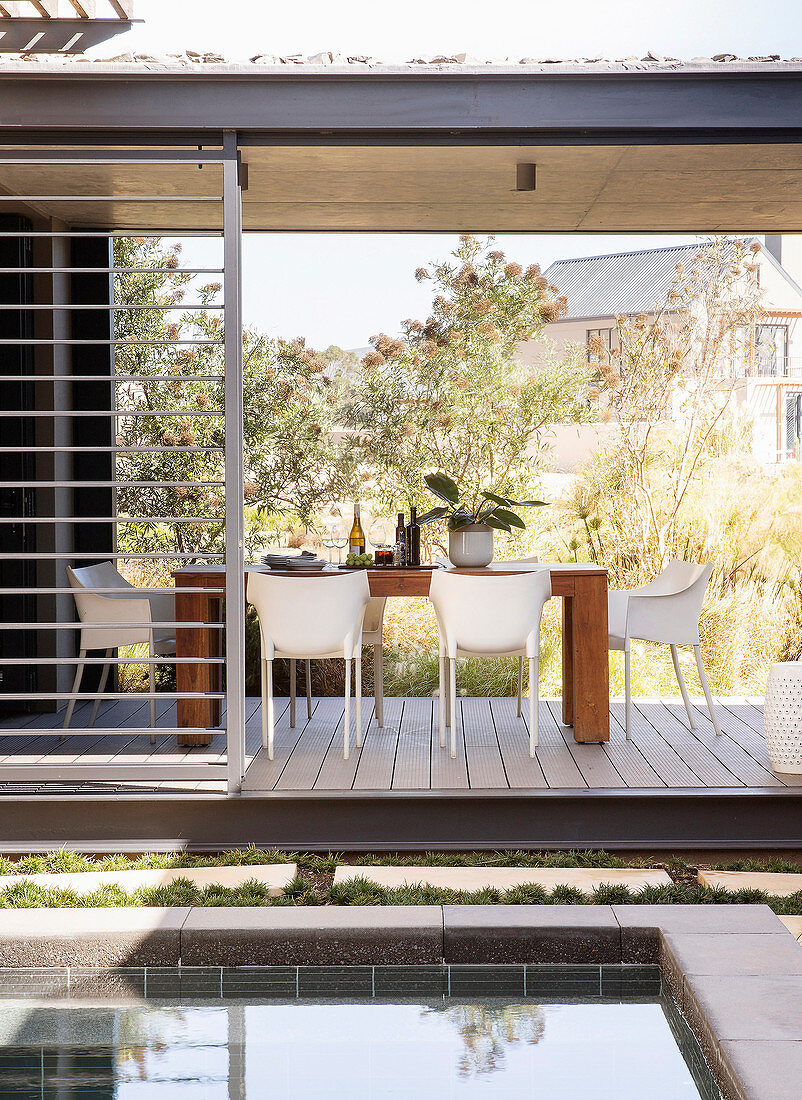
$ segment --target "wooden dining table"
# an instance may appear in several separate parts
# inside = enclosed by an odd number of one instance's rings
[[[564,724],[572,726],[576,742],[603,742],[609,740],[609,677],[607,607],[607,570],[582,563],[545,563],[520,569],[509,565],[454,571],[476,575],[518,574],[536,568],[550,568],[553,597],[562,597],[562,716]],[[220,664],[199,662],[181,664],[181,657],[199,658],[220,656],[223,632],[220,628],[225,587],[225,566],[189,565],[172,572],[176,585],[177,692],[204,693],[220,691]],[[428,597],[432,569],[383,567],[366,570],[372,597]],[[177,727],[190,727],[194,732],[178,735],[179,744],[204,745],[211,741],[210,729],[221,724],[220,699],[181,698],[177,699]],[[247,601],[247,581],[250,572],[277,572],[264,566],[246,565],[244,579]],[[315,575],[322,584],[339,571],[335,569],[327,569]],[[180,623],[210,623],[208,628],[196,625],[181,627]],[[296,572],[277,575],[298,576]]]

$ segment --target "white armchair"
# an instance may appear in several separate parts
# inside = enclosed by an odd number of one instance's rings
[[[72,693],[78,692],[85,665],[86,653],[91,650],[105,650],[106,659],[89,723],[90,728],[94,726],[102,695],[107,682],[113,650],[123,646],[148,643],[150,657],[175,655],[176,649],[174,625],[151,626],[142,624],[175,623],[175,598],[171,592],[155,592],[151,595],[144,595],[121,576],[112,561],[77,569],[66,567],[80,622],[93,624],[80,630],[79,657]],[[76,700],[70,699],[62,728],[69,728]],[[149,664],[149,679],[151,696],[155,693],[155,665]],[[150,727],[155,728],[155,699],[150,698]],[[96,589],[114,589],[100,593]]]
[[[440,665],[440,746],[445,746],[445,726],[450,725],[450,755],[456,757],[456,660],[462,656],[515,656],[529,661],[529,730],[530,756],[534,756],[538,740],[538,685],[540,626],[543,606],[551,596],[550,571],[544,569],[519,574],[490,576],[461,573],[450,570],[438,570],[432,574],[430,596],[438,620]],[[446,714],[446,680],[450,704]]]
[[[376,720],[379,727],[383,727],[383,623],[386,601],[385,597],[371,597],[364,618],[362,644],[373,646],[374,691]],[[289,661],[290,699],[290,727],[294,728],[296,724],[296,658]],[[312,714],[311,668],[311,660],[305,659],[305,678],[307,709],[307,717],[311,720]]]
[[[533,568],[539,563],[538,555],[531,555],[520,559],[508,560],[493,560],[486,568],[490,571],[503,571],[508,568]],[[522,712],[523,678],[523,670],[524,660],[523,656],[518,657],[517,704],[517,717],[521,718]],[[453,569],[454,567],[448,558],[436,557],[434,563],[445,569]],[[447,696],[446,705],[446,723],[450,726],[450,700]],[[488,657],[492,654],[483,654]]]
[[[691,728],[695,728],[693,713],[680,667],[677,645],[693,646],[700,679],[716,735],[720,732],[702,659],[699,634],[699,618],[706,587],[713,570],[712,564],[696,564],[674,559],[655,580],[637,589],[626,591],[609,591],[608,596],[608,615],[609,649],[625,652],[625,729],[627,739],[629,734],[631,710],[630,675],[630,644],[633,639],[670,645],[675,672]]]
[[[256,609],[260,624],[262,706],[262,744],[267,750],[269,759],[273,759],[275,725],[272,664],[275,658],[305,659],[344,658],[345,664],[344,759],[349,757],[351,673],[354,664],[356,707],[356,745],[361,746],[361,654],[364,615],[370,599],[368,580],[365,571],[313,577],[290,577],[251,572],[248,577],[247,599]]]

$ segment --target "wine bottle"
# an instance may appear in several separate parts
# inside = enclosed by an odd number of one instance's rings
[[[413,567],[420,565],[420,543],[421,529],[417,522],[417,509],[413,505],[410,510],[410,522],[406,528],[407,559],[406,564]]]
[[[354,504],[354,517],[352,526],[349,537],[349,554],[365,554],[366,544],[365,536],[361,524],[361,514],[359,501]]]
[[[397,525],[395,534],[394,557],[394,565],[398,566],[402,566],[406,565],[406,529],[404,512],[402,511],[397,514]]]

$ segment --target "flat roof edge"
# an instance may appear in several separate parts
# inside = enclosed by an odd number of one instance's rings
[[[605,77],[744,77],[802,76],[802,61],[757,63],[651,64],[544,64],[536,65],[514,64],[501,66],[448,64],[392,65],[353,64],[339,65],[289,64],[261,65],[244,63],[206,63],[167,65],[155,59],[151,62],[94,62],[89,59],[54,62],[37,60],[5,62],[0,57],[0,78],[7,76],[41,78],[70,76],[79,79],[97,79],[109,77],[142,78],[263,78],[280,80],[329,79],[344,80],[375,80],[404,78],[415,80],[481,79],[486,80],[517,78],[529,76],[598,78]]]

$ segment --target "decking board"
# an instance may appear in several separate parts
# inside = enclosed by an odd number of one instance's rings
[[[246,754],[249,764],[243,789],[250,794],[269,791],[327,793],[443,791],[466,792],[573,790],[679,790],[687,788],[719,790],[780,790],[802,784],[802,776],[774,774],[760,727],[763,718],[758,704],[741,698],[715,702],[723,735],[716,739],[703,700],[693,699],[696,731],[689,731],[681,699],[634,702],[631,741],[623,737],[623,702],[611,702],[611,740],[604,744],[576,744],[570,729],[562,725],[559,701],[540,700],[540,742],[534,759],[529,757],[526,704],[519,719],[514,698],[458,698],[456,707],[457,757],[451,760],[448,747],[439,748],[438,700],[428,697],[385,699],[385,728],[377,727],[372,698],[363,700],[364,743],[358,750],[352,732],[350,760],[342,759],[343,700],[339,698],[316,699],[311,720],[301,700],[296,729],[290,729],[288,699],[276,699],[275,759],[270,762],[261,748],[261,704],[258,698],[246,699]],[[49,766],[57,775],[59,765],[210,764],[225,762],[226,742],[224,728],[214,732],[209,746],[178,746],[175,736],[158,730],[175,726],[175,701],[158,703],[156,744],[150,745],[148,701],[136,697],[102,704],[97,726],[119,732],[73,734],[61,742],[58,714],[19,715],[16,735],[8,733],[10,718],[0,730],[0,783],[3,793],[170,791],[225,793],[222,780],[81,781],[2,783],[2,762]],[[89,716],[89,702],[76,709],[76,727]]]
[[[401,698],[387,698],[384,705],[384,727],[379,727],[376,720],[375,708],[371,700],[367,699],[367,706],[370,717],[365,735],[365,739],[354,778],[352,788],[362,790],[391,789],[399,737],[405,701]]]
[[[663,781],[667,788],[684,788],[705,787],[703,783],[678,754],[660,735],[657,729],[641,711],[633,705],[630,726],[630,739],[636,745],[650,765]],[[611,736],[626,743],[625,732],[625,706],[623,701],[612,701],[611,706]]]
[[[431,758],[436,741],[439,749],[439,720],[435,702],[430,698],[408,698],[403,701],[403,714],[397,744],[391,788],[399,790],[429,789],[431,782]],[[390,700],[385,699],[385,711]]]
[[[715,756],[746,786],[783,786],[782,781],[767,767],[758,762],[736,741],[732,739],[720,722],[721,736],[716,736],[709,716],[701,713],[692,707],[696,729],[693,734],[698,737],[703,729],[707,733],[704,742],[711,753]],[[683,704],[678,704],[672,701],[662,700],[666,709],[683,728],[687,729],[687,714]]]

